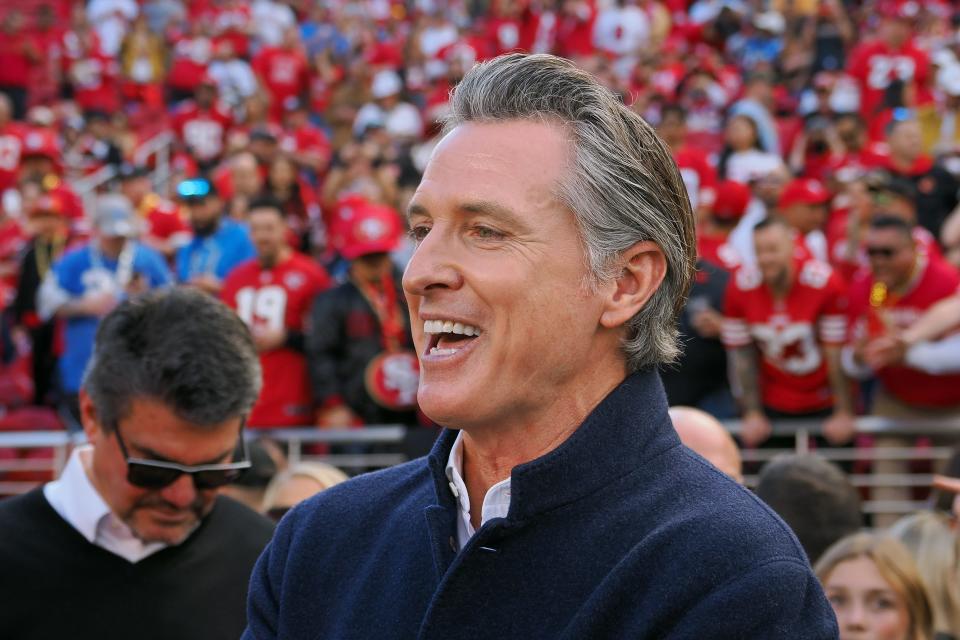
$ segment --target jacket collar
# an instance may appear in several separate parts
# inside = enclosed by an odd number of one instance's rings
[[[511,503],[507,521],[519,522],[587,496],[615,480],[638,469],[644,462],[681,443],[669,420],[667,400],[658,374],[653,370],[645,370],[630,375],[598,404],[573,434],[556,448],[539,458],[515,467],[511,474]],[[457,508],[444,471],[457,430],[445,429],[435,443],[428,460],[433,477],[439,505],[451,509]]]

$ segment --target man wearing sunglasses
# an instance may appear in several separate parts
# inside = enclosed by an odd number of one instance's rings
[[[194,236],[190,242],[180,248],[176,255],[176,277],[178,282],[190,285],[208,293],[219,295],[224,278],[239,264],[255,257],[256,252],[246,228],[233,220],[224,217],[224,205],[213,184],[205,178],[196,178],[183,181],[177,186],[177,197],[187,211],[191,228]]]
[[[0,602],[0,635],[13,638],[126,637],[131,628],[142,638],[237,638],[245,625],[244,603],[249,573],[273,529],[267,520],[229,498],[218,497],[218,488],[237,479],[250,464],[243,438],[243,424],[260,390],[260,366],[250,334],[236,315],[215,299],[191,289],[174,289],[127,300],[103,320],[80,394],[81,417],[88,444],[74,450],[59,480],[21,496],[0,502]],[[49,615],[54,603],[58,615]]]
[[[960,417],[960,374],[937,371],[932,360],[895,362],[869,357],[876,343],[898,338],[939,301],[954,295],[960,285],[960,273],[942,258],[920,251],[911,225],[898,216],[878,215],[872,221],[865,238],[865,249],[871,269],[855,280],[850,288],[850,316],[853,321],[851,339],[844,351],[844,365],[850,374],[859,378],[876,377],[879,384],[873,398],[871,414],[896,419],[950,419]],[[876,487],[871,494],[874,500],[909,500],[909,490],[895,487]],[[876,475],[908,472],[905,462],[894,460],[875,460],[873,468]],[[876,440],[877,448],[907,446],[911,440],[902,437],[886,436]],[[886,514],[879,514],[873,524],[886,527],[894,519]],[[925,434],[918,430],[917,436]]]

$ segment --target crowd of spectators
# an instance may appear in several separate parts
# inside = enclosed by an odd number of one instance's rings
[[[126,294],[170,283],[191,285],[225,298],[252,327],[264,356],[269,406],[258,406],[252,426],[418,422],[411,391],[417,375],[398,281],[411,245],[404,237],[402,213],[441,130],[449,90],[475,61],[513,50],[554,53],[573,58],[655,126],[673,150],[698,217],[701,272],[680,322],[687,348],[679,364],[663,373],[671,402],[703,408],[719,418],[743,417],[742,442],[753,447],[768,439],[771,421],[789,416],[822,420],[828,441],[850,442],[858,412],[897,417],[960,416],[956,343],[939,334],[912,336],[906,331],[930,306],[956,293],[960,252],[958,103],[960,67],[954,6],[945,2],[756,2],[715,0],[422,2],[95,0],[88,3],[40,1],[4,11],[0,74],[0,170],[3,289],[8,371],[23,382],[23,353],[32,348],[32,404],[73,407],[97,320]],[[113,177],[95,190],[124,195],[107,216],[70,186],[106,168]],[[169,163],[146,151],[163,134],[170,135]],[[26,384],[7,384],[11,394],[24,396]]]
[[[223,299],[249,326],[260,354],[265,388],[247,423],[252,428],[425,422],[416,405],[417,368],[399,276],[414,246],[404,233],[403,213],[442,130],[450,90],[474,62],[515,50],[572,58],[657,128],[674,153],[698,220],[699,273],[679,322],[685,346],[681,359],[662,373],[671,404],[697,407],[718,419],[742,418],[741,444],[752,448],[770,442],[772,421],[793,417],[823,423],[823,444],[858,445],[855,415],[870,414],[898,419],[960,419],[960,182],[960,7],[955,2],[898,0],[375,0],[322,2],[307,0],[32,0],[0,8],[0,295],[5,309],[0,337],[0,402],[11,425],[19,407],[50,407],[67,428],[77,428],[77,397],[99,321],[125,298],[156,287],[191,286]],[[960,637],[956,541],[942,517],[923,514],[899,521],[888,536],[855,534],[862,520],[858,498],[839,469],[806,458],[770,464],[757,490],[800,535],[840,618],[864,594],[865,574],[891,599],[914,638]],[[279,483],[327,487],[336,479],[302,467],[271,484],[264,509],[277,515],[293,501]],[[875,462],[876,474],[903,473],[906,461]],[[259,506],[269,473],[251,488]],[[877,491],[872,498],[903,498],[902,490]],[[78,185],[104,175],[91,195]],[[904,444],[904,438],[877,438],[877,445]],[[715,432],[707,439],[729,452]]]

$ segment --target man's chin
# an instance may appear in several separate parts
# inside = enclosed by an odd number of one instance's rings
[[[465,421],[470,419],[469,403],[464,398],[453,393],[448,385],[440,384],[430,384],[424,385],[422,382],[418,392],[418,405],[421,411],[431,420],[442,426],[450,428],[460,428]]]
[[[148,514],[142,513],[135,517],[129,524],[135,536],[145,543],[161,543],[173,546],[178,545],[185,541],[200,523],[194,515],[180,519],[153,517]]]

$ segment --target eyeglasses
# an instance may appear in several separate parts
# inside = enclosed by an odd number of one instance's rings
[[[177,194],[180,199],[187,200],[200,200],[211,194],[211,185],[209,181],[201,178],[184,180],[177,185]]]
[[[118,427],[114,428],[118,443],[127,465],[127,481],[134,486],[147,489],[161,489],[173,483],[183,474],[191,475],[196,490],[215,489],[236,481],[251,464],[243,434],[244,421],[241,425],[236,451],[241,453],[243,459],[237,462],[199,465],[189,465],[130,457]]]
[[[893,247],[867,247],[866,250],[867,255],[871,258],[881,258],[890,259],[900,250]]]

